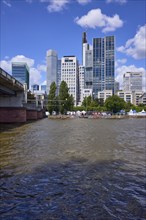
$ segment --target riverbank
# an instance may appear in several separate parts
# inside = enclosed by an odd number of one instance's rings
[[[86,119],[121,119],[136,118],[146,118],[146,116],[134,115],[136,116],[128,115],[104,115],[106,116],[96,115],[97,116],[93,115],[86,115],[82,116],[68,115],[51,115],[47,117],[49,118],[47,119],[75,119],[79,118]]]

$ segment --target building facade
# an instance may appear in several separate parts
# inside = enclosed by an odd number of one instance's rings
[[[17,80],[23,84],[26,83],[27,85],[27,89],[29,89],[29,69],[27,63],[21,62],[13,62],[12,65],[12,76],[17,79]]]
[[[125,102],[129,102],[134,105],[137,105],[141,103],[143,104],[145,100],[146,99],[142,99],[143,96],[144,98],[144,92],[140,91],[123,91],[125,90],[121,91],[123,90],[119,91],[118,90],[117,94],[120,98],[124,99]]]
[[[34,91],[38,91],[39,89],[39,85],[38,84],[34,84],[31,86],[31,90]]]
[[[115,65],[115,41],[114,36],[106,36],[108,37],[100,38],[93,38],[93,93],[94,93],[96,97],[99,91],[107,90],[111,90],[114,92],[115,75],[114,71]]]
[[[76,57],[74,56],[64,56],[61,60],[61,81],[65,81],[67,83],[69,90],[69,94],[72,95],[73,95],[75,107],[77,105],[78,101],[78,87],[79,89],[78,84],[78,61]]]
[[[47,53],[47,59],[46,57],[47,61],[47,82],[46,91],[48,95],[49,92],[51,83],[54,82],[55,82],[57,86],[57,72],[58,60],[58,56],[56,51],[54,50],[48,50]]]
[[[81,105],[83,101],[83,95],[84,85],[84,81],[85,67],[83,65],[79,65],[79,101],[78,105]]]
[[[126,91],[142,91],[142,73],[140,72],[128,72],[124,74],[123,77],[123,90]]]
[[[58,59],[57,66],[57,95],[59,95],[59,90],[61,82],[61,59]]]
[[[104,91],[99,91],[98,94],[98,99],[103,99],[104,103],[105,102],[107,98],[113,95],[113,91],[111,90],[102,90]]]

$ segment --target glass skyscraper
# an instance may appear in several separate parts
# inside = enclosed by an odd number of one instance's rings
[[[108,37],[100,38],[93,38],[93,95],[94,93],[96,97],[98,93],[98,91],[109,90],[113,90],[114,93],[114,82],[115,76],[114,72],[115,60],[115,49],[114,36],[106,36]]]
[[[26,83],[27,85],[27,89],[29,89],[29,69],[26,63],[20,62],[13,62],[12,65],[12,76],[17,79],[17,80],[23,84]]]
[[[47,53],[47,85],[46,89],[47,91],[47,95],[49,92],[51,83],[54,82],[55,82],[57,86],[57,72],[58,60],[58,56],[56,51],[52,50],[48,50]]]

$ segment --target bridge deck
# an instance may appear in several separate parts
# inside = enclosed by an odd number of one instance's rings
[[[0,95],[4,95],[2,94],[8,95],[6,94],[10,95],[14,95],[17,91],[22,91],[24,90],[23,85],[24,84],[22,84],[17,80],[1,68],[0,69]]]

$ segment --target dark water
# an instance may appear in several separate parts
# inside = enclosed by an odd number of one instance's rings
[[[13,128],[13,126],[5,126],[5,129],[1,128],[0,141],[0,152],[1,178],[0,185],[1,189],[0,214],[1,220],[19,220],[23,219],[30,220],[49,220],[53,219],[62,220],[79,220],[83,219],[92,220],[124,220],[128,219],[133,220],[142,220],[146,219],[146,205],[145,201],[146,195],[146,152],[145,148],[146,144],[146,119],[124,119],[120,120],[102,119],[82,119],[52,120],[44,119],[36,122]]]

